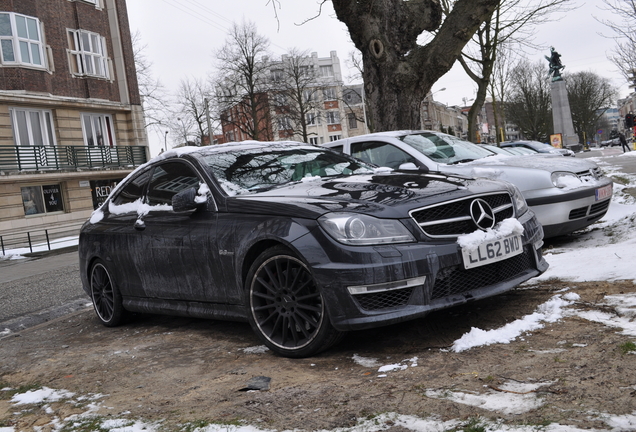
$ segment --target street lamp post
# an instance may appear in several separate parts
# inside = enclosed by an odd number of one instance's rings
[[[169,132],[170,131],[166,130],[164,136],[164,151],[167,151],[167,136]]]

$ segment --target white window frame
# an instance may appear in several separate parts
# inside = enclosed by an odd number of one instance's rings
[[[0,35],[0,60],[3,65],[16,65],[32,67],[42,69],[46,69],[46,61],[41,24],[38,18],[11,12],[1,12],[0,15],[7,15],[9,18],[9,34],[4,35]],[[8,56],[10,50],[13,58]]]
[[[341,139],[343,137],[340,134],[338,135],[331,135],[329,136],[330,142],[336,141]]]
[[[309,140],[309,144],[314,145],[319,145],[319,138],[317,137],[310,137]]]
[[[333,65],[323,65],[319,67],[320,71],[320,75],[325,78],[334,76],[334,72]]]
[[[323,89],[323,97],[325,101],[328,101],[337,100],[337,95],[336,88],[332,87],[328,87],[328,88]]]
[[[56,145],[55,132],[55,128],[52,111],[31,108],[17,107],[10,107],[9,111],[14,138],[14,142],[16,146],[24,147],[31,146],[52,146]]]
[[[286,116],[284,117],[280,117],[276,120],[278,120],[278,130],[290,130],[292,129],[292,125],[291,118]]]
[[[307,113],[306,116],[306,125],[309,126],[313,126],[317,125],[317,117],[315,113]]]
[[[340,115],[339,111],[327,111],[325,114],[327,124],[329,125],[334,124],[339,124],[340,122]]]
[[[89,147],[101,147],[99,146],[113,147],[116,145],[113,120],[111,115],[107,114],[93,113],[82,113],[81,118],[82,128],[85,145]]]
[[[80,76],[87,76],[110,79],[109,60],[107,53],[107,48],[106,39],[97,33],[84,30],[67,29],[70,36],[70,44],[69,53],[74,61],[74,65],[76,69],[73,73]]]

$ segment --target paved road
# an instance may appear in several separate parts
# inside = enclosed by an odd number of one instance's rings
[[[30,258],[9,261],[5,260],[0,261],[0,333],[7,329],[14,332],[23,328],[33,326],[65,314],[87,307],[89,300],[82,289],[78,271],[78,257],[76,251],[59,254],[55,254],[37,258]]]

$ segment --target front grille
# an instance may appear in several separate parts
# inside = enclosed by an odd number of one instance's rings
[[[608,199],[602,202],[599,202],[592,205],[572,210],[569,214],[569,219],[572,220],[583,218],[587,216],[593,216],[606,212],[609,206],[611,200]],[[589,208],[589,213],[587,212]]]
[[[529,246],[526,246],[523,253],[505,260],[487,265],[470,269],[464,269],[462,265],[458,265],[442,269],[437,275],[433,289],[431,299],[437,299],[449,296],[468,292],[480,288],[496,284],[510,279],[531,268],[533,259]]]
[[[607,198],[607,200],[592,205],[590,209],[590,215],[594,215],[598,213],[605,212],[606,212],[609,206],[611,200]]]
[[[588,210],[588,206],[584,206],[586,207],[583,207],[571,210],[569,214],[569,219],[572,220],[582,218],[586,216]]]
[[[361,294],[355,295],[354,297],[357,301],[362,309],[369,311],[402,306],[407,305],[414,289],[414,287],[408,287],[410,288],[399,289],[375,293]]]
[[[497,193],[488,195],[474,196],[448,202],[418,209],[411,211],[410,215],[420,227],[424,233],[430,237],[454,237],[473,232],[478,228],[473,221],[470,215],[470,205],[475,199],[480,198],[487,202],[493,210],[495,214],[495,223],[498,223],[506,219],[514,216],[514,209],[510,195],[507,193]]]

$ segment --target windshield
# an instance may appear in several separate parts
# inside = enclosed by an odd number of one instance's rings
[[[221,186],[228,195],[236,195],[256,192],[303,179],[353,175],[354,174],[370,174],[374,172],[374,168],[350,157],[325,149],[300,146],[294,147],[274,145],[267,147],[233,149],[229,148],[227,152],[210,154],[203,156],[203,162],[209,167]]]
[[[414,148],[432,160],[438,163],[452,164],[463,162],[467,162],[493,155],[494,153],[475,144],[465,141],[453,136],[444,134],[436,134],[428,132],[421,132],[423,133],[411,134],[400,137],[403,142]]]

